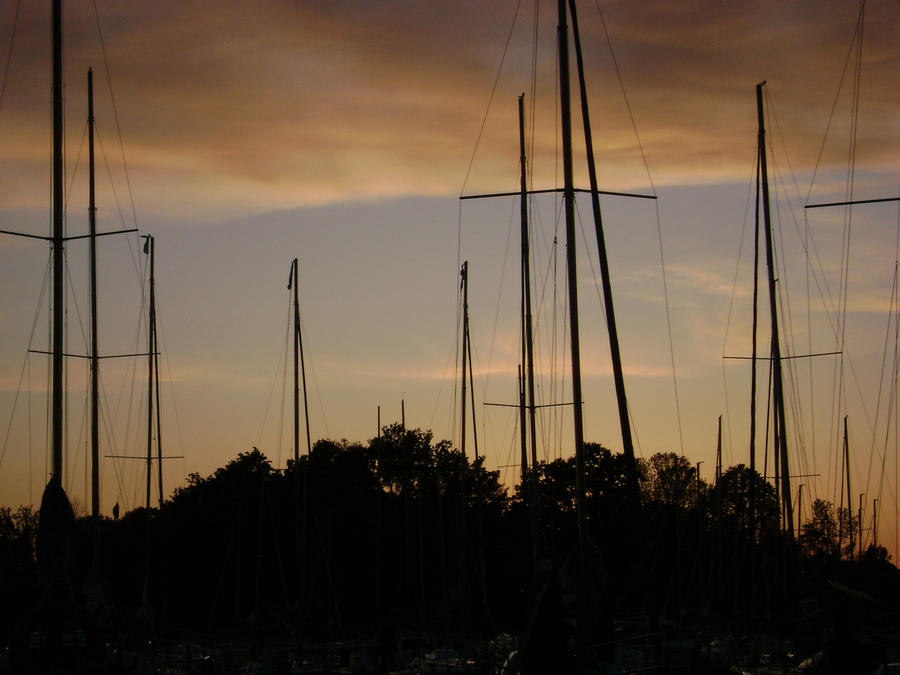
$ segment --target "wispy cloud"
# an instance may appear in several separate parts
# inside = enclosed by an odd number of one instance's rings
[[[297,3],[269,0],[253,7],[228,2],[212,11],[206,3],[169,1],[135,6],[98,2],[129,164],[140,181],[144,207],[177,206],[195,210],[278,208],[364,196],[455,194],[459,187],[513,11],[513,2],[487,7],[473,2],[425,5],[381,2]],[[781,108],[784,132],[811,162],[824,129],[856,8],[757,1],[735,8],[698,0],[687,3],[609,3],[603,8],[651,166],[659,183],[710,182],[745,171],[745,156],[754,136],[753,84],[769,75],[773,99]],[[46,9],[29,5],[20,22],[2,131],[17,130],[4,149],[20,169],[45,156],[44,89],[29,84],[45,80]],[[111,157],[119,153],[92,9],[75,5],[67,10],[68,113],[72,130],[82,127],[83,72],[90,62],[98,71],[98,120]],[[889,133],[900,98],[889,76],[897,60],[889,32],[873,30],[866,38],[874,56],[866,64],[868,136],[859,140],[857,161],[891,166],[897,153],[879,140]],[[639,159],[630,123],[616,97],[595,92],[594,109],[605,132],[595,134],[598,158],[610,164],[609,181]],[[514,143],[514,97],[527,81],[528,19],[522,14],[491,118],[500,117]],[[599,70],[597,90],[616,86],[595,12],[587,6],[582,21],[590,67]],[[477,158],[479,182],[506,181],[516,146],[486,138]],[[535,137],[535,165],[557,145],[552,132]],[[552,96],[535,111],[550,122],[554,118]],[[541,34],[550,49],[552,30]],[[643,181],[639,166],[629,176]]]

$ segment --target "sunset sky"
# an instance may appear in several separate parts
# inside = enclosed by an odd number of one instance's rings
[[[298,257],[312,437],[366,441],[376,434],[378,405],[383,425],[399,420],[404,399],[407,423],[458,443],[457,332],[459,264],[468,259],[479,448],[508,484],[517,478],[515,412],[483,403],[515,403],[519,343],[518,204],[514,199],[460,202],[459,196],[518,189],[517,95],[525,91],[533,188],[560,185],[555,3],[381,0],[128,3],[98,0],[64,6],[68,233],[87,232],[86,70],[94,67],[97,129],[99,230],[136,227],[154,236],[162,347],[164,454],[186,456],[166,463],[167,493],[193,471],[205,475],[256,445],[280,468],[293,453],[284,376],[290,262]],[[724,415],[725,464],[748,462],[749,366],[721,357],[749,355],[756,83],[766,79],[783,306],[790,323],[789,354],[840,350],[834,308],[841,305],[842,258],[848,262],[843,379],[835,385],[835,356],[791,362],[792,464],[805,495],[836,500],[838,420],[849,414],[855,492],[880,500],[879,541],[896,548],[896,394],[890,387],[895,338],[891,308],[898,222],[897,202],[845,210],[804,211],[803,204],[845,198],[850,147],[855,147],[854,198],[897,197],[900,160],[899,6],[888,0],[867,2],[859,83],[855,146],[851,146],[857,4],[846,0],[622,1],[578,4],[601,188],[659,195],[657,201],[606,197],[602,201],[630,407],[640,453],[683,452],[712,481],[718,415]],[[46,479],[46,357],[26,352],[48,348],[47,245],[2,234],[0,245],[0,504],[36,503]],[[50,3],[0,1],[0,74],[5,72],[0,109],[0,229],[47,235],[50,225]],[[533,261],[541,403],[571,402],[563,265],[565,242],[553,195],[533,200]],[[579,262],[586,438],[621,451],[589,201],[580,198]],[[146,350],[140,279],[145,261],[136,235],[119,235],[100,242],[100,351],[117,355]],[[146,453],[143,359],[104,360],[104,456]],[[85,362],[71,359],[66,477],[70,495],[86,504]],[[87,246],[73,241],[67,248],[70,283],[68,351],[85,354]],[[140,504],[143,467],[140,461],[103,459],[103,510]],[[570,407],[543,411],[540,451],[548,459],[571,455]],[[761,320],[759,345],[768,353],[768,321]],[[584,160],[576,159],[578,184],[587,187]],[[841,251],[850,224],[849,255]]]

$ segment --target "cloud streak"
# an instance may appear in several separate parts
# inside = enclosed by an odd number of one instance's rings
[[[129,162],[146,194],[142,205],[149,208],[204,203],[207,210],[254,210],[377,196],[453,194],[459,189],[489,84],[493,80],[514,5],[467,2],[444,4],[369,2],[308,3],[268,0],[250,8],[235,2],[220,3],[214,13],[207,3],[170,1],[137,5],[99,1],[100,17]],[[782,3],[759,0],[736,7],[700,0],[687,3],[606,3],[603,9],[650,163],[660,183],[705,183],[743,173],[755,122],[752,85],[769,76],[771,97],[786,112],[780,122],[805,161],[811,161],[824,128],[854,19],[853,7],[818,3]],[[46,80],[46,9],[29,5],[21,19],[11,66],[12,77],[0,130],[16,128],[15,141],[3,149],[18,169],[31,162],[37,172],[46,147],[44,87],[31,85]],[[597,153],[609,184],[629,165],[626,181],[644,181],[631,127],[621,101],[594,7],[583,7],[581,20],[593,87],[593,112],[603,133],[596,133]],[[520,14],[489,121],[507,129],[503,140],[492,134],[479,151],[474,179],[482,186],[508,180],[508,166],[515,161],[514,96],[527,85],[530,44],[527,11]],[[858,159],[872,165],[891,165],[897,153],[882,142],[893,129],[892,114],[900,99],[889,75],[899,65],[888,34],[874,29],[866,36],[873,57],[864,63],[869,136],[859,139]],[[81,128],[84,71],[90,63],[98,70],[98,119],[112,153],[115,133],[92,8],[75,5],[66,11],[69,128]],[[557,147],[550,123],[535,139],[535,167]],[[549,89],[539,93],[536,115],[552,123],[554,105]],[[552,49],[552,12],[545,16],[538,49]],[[886,10],[872,2],[871,14]]]

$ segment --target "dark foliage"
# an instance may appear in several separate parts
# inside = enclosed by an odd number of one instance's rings
[[[16,618],[23,615],[37,593],[38,579],[35,551],[38,522],[38,516],[28,507],[23,506],[14,511],[8,507],[0,507],[0,605],[3,609],[0,613],[0,635],[7,635],[13,629]]]
[[[366,444],[324,439],[285,470],[276,470],[256,447],[206,477],[195,474],[159,509],[129,511],[121,520],[79,520],[75,554],[76,588],[98,570],[109,611],[106,620],[124,633],[137,634],[153,625],[158,634],[274,632],[317,640],[377,634],[383,626],[422,627],[448,635],[489,634],[504,628],[526,634],[533,616],[546,621],[550,608],[534,607],[534,598],[552,597],[555,626],[570,625],[575,616],[577,531],[574,457],[538,464],[538,531],[532,531],[531,492],[516,485],[509,493],[480,458],[471,462],[446,441],[435,441],[430,432],[392,425]],[[695,467],[676,453],[660,453],[637,465],[642,504],[630,503],[625,458],[591,442],[585,446],[588,581],[597,600],[591,618],[602,635],[612,616],[628,612],[714,616],[726,621],[738,614],[791,616],[798,596],[815,594],[828,574],[865,589],[867,580],[900,595],[900,583],[883,547],[871,547],[854,567],[840,567],[841,539],[831,504],[817,501],[794,547],[781,534],[774,488],[742,464],[725,471],[715,486],[700,480]],[[0,508],[0,599],[4,634],[40,593],[34,551],[37,517],[24,507],[15,512]],[[855,573],[865,565],[867,577]]]

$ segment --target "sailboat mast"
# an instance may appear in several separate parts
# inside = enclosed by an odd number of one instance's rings
[[[844,461],[846,473],[847,509],[848,514],[852,512],[852,498],[850,476],[849,447],[848,430],[848,420],[845,414],[844,421],[843,446]],[[849,523],[849,549],[852,557],[852,553],[854,549],[853,542],[853,520],[852,517],[848,519]],[[839,528],[841,521],[840,514],[838,514]],[[842,540],[839,533],[839,541]]]
[[[588,639],[586,630],[587,612],[586,583],[587,579],[586,570],[587,527],[585,497],[585,469],[579,325],[578,316],[574,187],[572,148],[568,38],[566,10],[566,0],[558,0],[558,36],[561,118],[564,183],[564,201],[566,244],[567,278],[569,301],[570,338],[576,473],[576,510],[577,516],[579,605],[578,618],[580,647],[585,647]]]
[[[468,312],[465,313],[465,324],[464,328],[466,336],[466,346],[468,357],[468,371],[470,395],[470,401],[472,420],[472,427],[474,454],[476,461],[479,457],[478,440],[476,418],[476,409],[474,393],[474,384],[473,361],[471,351],[471,338],[469,328],[469,319]]]
[[[288,286],[289,290],[293,289],[293,322],[294,328],[293,332],[294,354],[294,460],[299,461],[299,399],[300,383],[302,378],[304,413],[306,431],[307,455],[311,449],[311,439],[309,422],[307,393],[299,305],[299,267],[298,258],[293,258]]]
[[[156,437],[159,506],[162,507],[164,495],[163,480],[163,459],[161,425],[161,412],[159,378],[159,347],[157,318],[155,294],[155,238],[151,252],[151,305],[152,327],[153,347],[151,356],[153,360],[153,372],[154,376],[153,389],[155,393]]]
[[[97,316],[96,233],[94,120],[93,99],[93,72],[89,68],[87,76],[88,96],[89,169],[89,240],[90,274],[91,350],[90,362],[91,384],[90,400],[91,412],[91,515],[96,518],[100,515],[99,488],[99,356]]]
[[[463,456],[466,457],[466,417],[467,387],[467,346],[468,332],[466,328],[467,323],[468,309],[467,299],[468,285],[467,281],[468,261],[464,261],[462,265],[460,273],[461,279],[461,289],[463,293],[463,316],[462,339],[462,361],[461,384],[461,431],[460,450]]]
[[[518,99],[519,142],[520,148],[520,178],[521,254],[522,298],[523,310],[523,344],[525,369],[522,380],[523,401],[527,386],[527,405],[530,431],[531,463],[532,470],[530,476],[533,562],[536,566],[540,552],[537,475],[536,428],[536,411],[533,348],[533,329],[530,269],[530,237],[528,217],[527,190],[527,161],[525,145],[524,104],[524,93]],[[522,421],[523,445],[523,480],[525,475],[526,467],[524,452],[525,420],[523,415]]]
[[[715,486],[718,488],[722,477],[722,415],[719,414],[717,424],[717,433],[716,456]]]
[[[311,452],[311,439],[308,408],[308,399],[307,386],[305,372],[305,365],[299,309],[299,263],[297,265],[295,292],[296,306],[296,339],[299,351],[300,367],[300,373],[302,381],[304,414],[307,449],[307,455]]]
[[[153,284],[150,283],[150,314],[147,329],[147,473],[145,506],[150,509],[150,483],[153,472],[153,324]],[[150,267],[153,268],[153,237],[149,234],[144,236],[144,254],[150,256]],[[149,275],[153,276],[152,270]]]
[[[858,556],[861,560],[863,549],[863,501],[866,493],[860,493],[859,498],[858,521],[859,532],[858,543]]]
[[[751,350],[750,416],[749,439],[749,457],[751,476],[749,484],[749,519],[748,523],[751,536],[755,538],[756,526],[756,497],[755,482],[752,478],[756,469],[756,402],[757,380],[757,344],[759,276],[759,196],[757,195],[755,207],[753,280],[752,307]],[[757,164],[757,192],[759,189],[759,158]]]
[[[146,479],[146,493],[145,508],[150,509],[153,455],[152,450],[154,406],[154,354],[156,350],[155,341],[155,280],[154,239],[152,235],[145,235],[144,253],[149,255],[150,275],[149,288],[150,297],[149,308],[148,337],[148,401],[147,434]]]
[[[62,19],[61,0],[52,0],[52,51],[53,55],[52,72],[52,116],[53,120],[52,143],[52,213],[53,287],[52,385],[52,474],[63,484],[63,384],[64,362],[64,238],[63,151],[62,44]]]
[[[526,428],[526,399],[523,366],[520,364],[517,369],[517,384],[519,411],[520,429],[520,446],[521,488],[523,496],[526,494],[526,488],[528,477],[527,439]]]
[[[597,175],[594,156],[583,61],[579,35],[575,0],[568,0],[572,21],[574,44],[579,80],[581,106],[587,162],[591,192],[591,198],[597,243],[608,335],[623,445],[623,450],[628,468],[627,481],[633,508],[639,508],[640,499],[634,450],[624,380],[609,268],[599,200]]]
[[[782,368],[778,326],[774,252],[770,211],[770,201],[767,168],[763,94],[764,82],[758,84],[756,89],[758,122],[758,137],[763,203],[764,227],[765,232],[771,326],[771,359],[773,380],[772,384],[775,433],[775,447],[779,460],[781,480],[782,514],[789,538],[793,539],[794,531],[787,447]]]
[[[576,481],[577,501],[584,507],[584,467],[582,389],[580,363],[580,344],[578,314],[575,220],[574,205],[574,188],[571,125],[567,22],[565,0],[558,0],[559,23],[558,30],[562,139],[564,178],[564,202],[567,255],[567,279],[569,290],[570,338],[576,465]],[[584,537],[584,509],[579,507],[579,538]]]
[[[294,462],[299,461],[299,342],[297,337],[299,333],[299,304],[298,259],[294,258],[292,262],[288,290],[294,289],[293,298],[293,364],[294,398],[293,414],[294,426]]]

